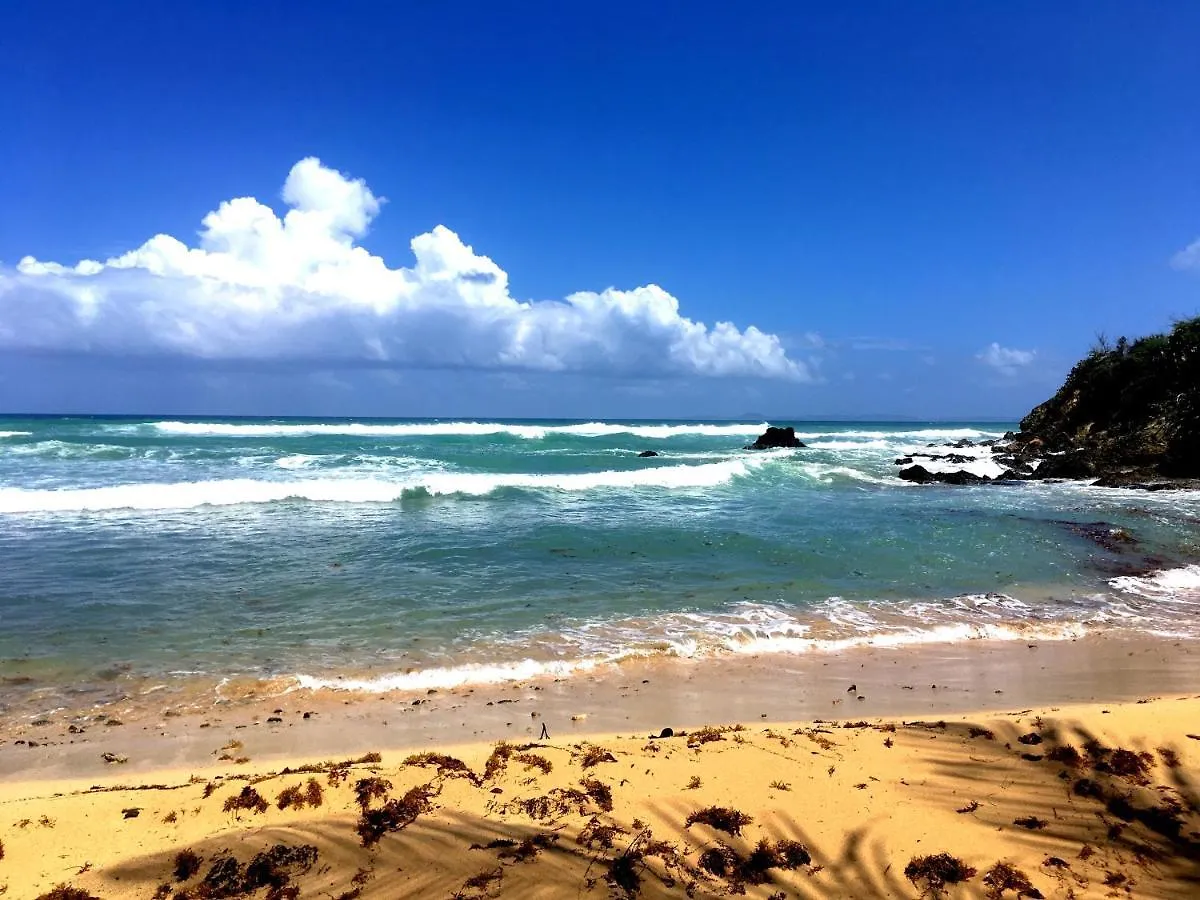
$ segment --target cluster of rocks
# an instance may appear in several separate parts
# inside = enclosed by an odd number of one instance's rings
[[[1163,476],[1154,470],[1123,465],[1084,447],[1053,449],[1042,439],[1026,432],[1007,432],[1003,438],[974,442],[964,439],[953,443],[928,445],[929,452],[915,452],[895,460],[901,479],[917,483],[942,483],[956,485],[976,485],[996,482],[1090,480],[1093,485],[1103,487],[1121,487],[1154,491],[1166,489],[1200,489],[1200,479]],[[948,466],[990,462],[1000,471],[993,477],[964,468],[954,469]],[[947,451],[969,449],[978,451],[970,456]]]

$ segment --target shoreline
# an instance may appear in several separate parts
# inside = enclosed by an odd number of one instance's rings
[[[689,660],[673,658],[637,659],[566,677],[423,691],[362,692],[289,688],[284,683],[231,685],[229,698],[197,710],[186,703],[162,705],[155,693],[93,710],[56,713],[32,723],[7,721],[0,732],[0,781],[69,778],[124,778],[156,771],[207,767],[224,755],[247,767],[285,758],[351,756],[364,752],[540,738],[543,724],[552,739],[576,739],[589,734],[657,734],[664,728],[695,728],[706,724],[981,715],[1033,706],[1127,701],[1200,692],[1200,641],[1111,632],[1055,641],[982,640],[900,647],[854,647],[836,653],[774,654]],[[224,745],[238,742],[237,753],[225,752]],[[104,754],[126,762],[106,762]]]

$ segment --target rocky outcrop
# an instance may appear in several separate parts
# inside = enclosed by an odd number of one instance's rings
[[[1006,447],[1017,454],[1028,453],[1042,460],[1032,478],[1100,478],[1107,484],[1138,484],[1180,478],[1200,478],[1200,317],[1178,322],[1169,333],[1154,335],[1130,342],[1123,338],[1111,345],[1103,341],[1075,366],[1058,392],[1023,418],[1020,432],[1011,436]]]
[[[987,483],[990,479],[965,470],[958,470],[946,472],[938,471],[930,471],[920,464],[916,464],[900,470],[899,477],[904,480],[922,484],[935,482],[956,485],[967,485]]]
[[[757,438],[754,443],[744,448],[757,450],[779,448],[802,448],[806,446],[796,437],[794,428],[790,426],[786,427],[769,426],[764,433]]]
[[[937,482],[971,484],[987,481],[1093,479],[1096,486],[1153,489],[1200,489],[1200,321],[1199,317],[1177,323],[1168,334],[1153,335],[1130,343],[1124,337],[1111,345],[1102,340],[1072,371],[1055,395],[1032,410],[1021,422],[1020,431],[974,445],[966,440],[940,446],[951,449],[987,448],[988,458],[1004,470],[995,480],[967,472],[929,471],[919,460],[952,464],[962,457],[951,453],[914,453],[895,461],[898,465],[918,462],[899,473],[901,478],[918,483]]]
[[[658,457],[659,453],[655,451],[651,450],[644,450],[637,454],[639,458],[645,458]]]

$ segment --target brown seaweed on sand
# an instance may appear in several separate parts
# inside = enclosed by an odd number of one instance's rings
[[[373,776],[357,780],[354,789],[356,803],[364,812],[368,809],[372,800],[386,798],[393,785],[388,780]]]
[[[686,820],[685,827],[689,827],[696,823],[704,824],[734,836],[740,836],[744,826],[752,823],[752,817],[738,810],[724,807],[711,806],[692,812]]]
[[[101,900],[87,891],[64,884],[59,884],[50,891],[39,896],[36,900]]]
[[[269,805],[259,792],[252,787],[248,785],[243,788],[241,792],[226,799],[223,808],[224,812],[234,812],[244,810],[260,813],[265,813]]]
[[[462,761],[449,755],[432,752],[424,752],[412,755],[404,760],[404,766],[436,767],[440,777],[463,777],[478,785],[482,780]]]
[[[586,778],[581,780],[580,784],[587,796],[591,798],[603,812],[611,812],[613,808],[612,790],[608,785],[594,778]]]
[[[982,882],[987,886],[986,896],[991,900],[1002,900],[1003,894],[1007,891],[1013,891],[1018,897],[1037,898],[1043,896],[1032,884],[1025,874],[1007,862],[998,862],[983,874]]]
[[[202,857],[192,849],[183,849],[178,852],[174,858],[174,864],[173,873],[176,880],[181,882],[189,880],[201,869]]]
[[[432,799],[440,792],[431,784],[412,787],[402,798],[390,800],[379,809],[364,809],[355,828],[363,846],[368,848],[377,844],[384,835],[401,830],[411,824],[419,815],[432,809]]]
[[[977,870],[967,865],[961,860],[946,852],[936,854],[912,858],[905,868],[904,873],[905,877],[916,886],[922,889],[922,896],[941,897],[946,886],[967,881],[975,875]]]
[[[604,762],[616,762],[615,756],[609,751],[597,745],[584,743],[576,746],[577,754],[573,754],[578,760],[582,768],[590,768]]]

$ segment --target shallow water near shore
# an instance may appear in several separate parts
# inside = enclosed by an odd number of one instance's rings
[[[906,484],[895,477],[894,458],[932,443],[995,438],[1012,426],[992,423],[795,423],[806,450],[742,451],[765,423],[492,422],[9,418],[0,421],[0,661],[3,707],[19,716],[112,703],[147,692],[192,698],[248,682],[375,691],[436,689],[587,674],[618,660],[836,652],[862,645],[894,647],[973,640],[1051,640],[1100,633],[1200,636],[1200,493],[1105,490],[1074,483],[968,487]]]

